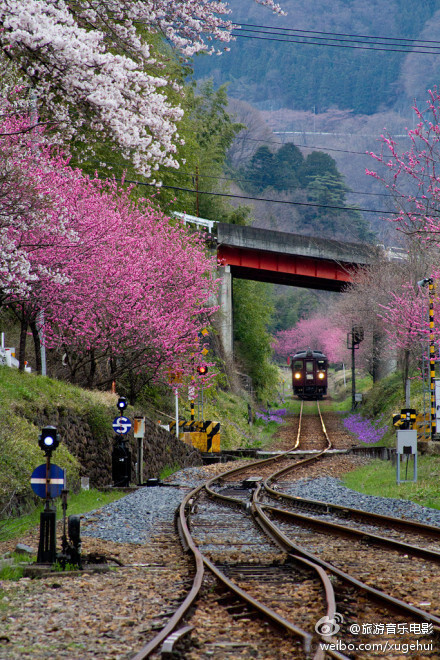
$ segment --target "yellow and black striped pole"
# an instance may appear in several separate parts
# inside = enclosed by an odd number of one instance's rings
[[[430,352],[429,358],[430,362],[430,385],[431,407],[431,439],[432,441],[436,433],[436,415],[435,392],[435,358],[434,323],[434,282],[433,278],[429,278],[428,282],[429,288],[429,318],[430,340],[429,342]]]

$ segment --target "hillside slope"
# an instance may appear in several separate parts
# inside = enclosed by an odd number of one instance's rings
[[[357,114],[373,114],[385,108],[406,107],[420,92],[421,84],[424,90],[437,82],[439,70],[438,58],[431,55],[409,54],[401,39],[435,39],[438,31],[439,0],[428,0],[423,3],[415,3],[410,0],[374,0],[367,4],[357,0],[340,0],[330,3],[321,0],[311,3],[306,0],[281,0],[280,5],[287,11],[287,16],[275,16],[260,6],[230,0],[231,20],[237,24],[254,25],[251,32],[240,31],[230,51],[219,57],[200,56],[195,59],[195,78],[212,77],[217,84],[229,82],[229,93],[232,97],[247,101],[263,110],[274,110],[285,107],[299,110],[323,112],[331,108],[348,109]],[[278,33],[262,35],[261,26],[296,30],[295,36],[288,36],[289,42],[282,43],[283,36]],[[351,35],[343,46],[333,38],[341,34]],[[364,35],[376,37],[372,46]]]
[[[50,425],[57,427],[61,437],[60,445],[52,457],[53,462],[66,470],[68,489],[77,490],[81,476],[89,477],[91,486],[97,487],[109,485],[112,481],[112,454],[114,434],[111,421],[119,414],[116,407],[117,396],[112,394],[86,390],[62,382],[0,366],[0,519],[18,508],[22,510],[34,499],[30,484],[30,478],[34,469],[45,461],[44,455],[38,445],[38,436],[43,426]],[[180,465],[181,467],[201,464],[200,453],[180,441],[153,422],[146,419],[146,439],[144,443],[144,478],[157,477],[166,466]],[[134,482],[135,474],[136,449],[131,436],[129,442],[132,454],[132,478]],[[136,416],[143,416],[143,412],[129,407],[127,414],[132,420]]]

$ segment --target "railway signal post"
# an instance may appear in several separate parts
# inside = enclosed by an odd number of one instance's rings
[[[134,422],[134,436],[137,440],[137,484],[142,487],[143,479],[143,441],[145,434],[145,417],[135,417]]]
[[[37,558],[37,564],[54,564],[57,558],[56,549],[56,510],[52,499],[61,494],[64,487],[64,470],[51,463],[52,452],[59,446],[60,438],[56,428],[52,426],[47,426],[42,429],[38,443],[41,449],[45,452],[46,462],[35,469],[31,477],[31,487],[39,497],[45,498],[45,507],[40,516],[40,534]]]
[[[206,364],[202,364],[197,367],[197,371],[199,375],[203,377],[204,376],[208,373],[208,367]],[[203,380],[201,380],[201,414],[202,422],[204,419],[204,415],[203,404],[204,406],[203,397]]]
[[[364,337],[364,331],[363,326],[353,325],[351,331],[352,332],[347,333],[347,348],[351,349],[352,361],[352,411],[354,411],[356,407],[356,394],[355,371],[355,350],[359,349],[359,344],[363,341]]]
[[[112,426],[116,433],[114,446],[112,453],[112,479],[115,487],[127,487],[130,485],[131,473],[131,454],[130,450],[127,446],[127,441],[124,436],[130,431],[132,425],[129,419],[122,414],[127,405],[127,401],[124,397],[120,397],[117,404],[120,416],[114,419]]]
[[[397,461],[397,484],[417,481],[417,441],[416,418],[416,409],[406,408],[401,410],[401,413],[393,415],[393,424],[397,429],[397,443],[396,447]],[[412,479],[408,479],[408,463],[411,456],[413,460],[413,475]],[[401,475],[401,463],[404,456],[406,460],[406,464],[405,479]]]

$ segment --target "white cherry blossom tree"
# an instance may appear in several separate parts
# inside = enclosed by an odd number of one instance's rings
[[[0,0],[0,47],[4,60],[14,66],[24,80],[29,81],[38,99],[38,113],[45,119],[54,119],[70,139],[86,139],[85,128],[95,133],[97,141],[110,140],[124,157],[130,160],[139,172],[148,177],[161,165],[178,167],[174,155],[179,137],[176,126],[182,115],[181,107],[170,101],[167,92],[170,87],[177,89],[176,83],[168,78],[158,48],[151,47],[158,35],[166,40],[186,58],[200,51],[216,52],[213,42],[230,42],[232,26],[227,3],[210,0],[28,0]],[[280,14],[281,8],[272,0],[254,0]]]

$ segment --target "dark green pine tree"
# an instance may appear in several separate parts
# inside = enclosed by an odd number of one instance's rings
[[[261,191],[268,187],[273,185],[275,178],[275,157],[267,146],[262,146],[257,149],[250,162],[245,175],[250,182],[254,190]]]
[[[304,158],[300,150],[293,143],[289,143],[282,146],[277,152],[274,157],[274,180],[273,187],[279,190],[286,190],[298,188],[300,184],[298,176],[298,171],[304,166]]]
[[[303,187],[308,187],[311,181],[318,177],[328,174],[335,176],[340,176],[335,160],[330,156],[324,152],[312,151],[307,157],[298,172],[299,179]]]

